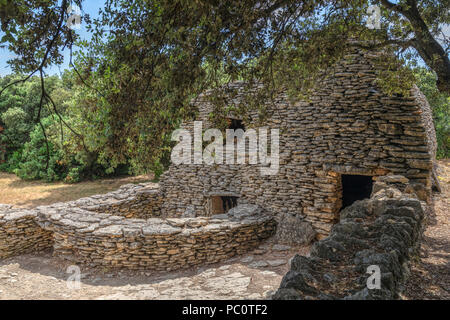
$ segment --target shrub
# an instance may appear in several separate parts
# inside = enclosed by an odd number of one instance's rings
[[[76,183],[81,181],[81,176],[80,171],[82,170],[78,167],[74,167],[69,170],[69,172],[65,178],[64,181],[68,183]]]
[[[49,151],[48,167],[47,164],[47,147],[43,131],[38,123],[30,135],[30,142],[25,143],[19,165],[14,171],[14,173],[24,180],[30,180],[43,179],[47,181],[54,181],[61,180],[66,174],[67,169],[62,162],[62,152],[56,148],[53,142],[49,139],[48,143]],[[43,126],[47,131],[52,125],[54,120],[50,117],[42,120]]]

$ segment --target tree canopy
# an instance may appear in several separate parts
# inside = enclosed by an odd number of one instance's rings
[[[226,82],[239,79],[247,81],[249,90],[255,82],[263,83],[265,90],[249,96],[248,107],[259,107],[257,102],[284,89],[295,95],[303,95],[313,86],[315,77],[323,70],[342,57],[354,43],[365,48],[384,48],[395,53],[398,58],[380,63],[395,64],[397,72],[402,72],[405,79],[412,79],[411,68],[401,68],[401,62],[405,61],[412,66],[420,59],[434,72],[438,90],[443,94],[450,94],[450,64],[448,56],[450,41],[442,28],[450,23],[450,2],[433,0],[365,1],[361,0],[339,1],[297,1],[275,0],[267,1],[133,0],[106,0],[99,17],[94,19],[85,14],[82,21],[93,35],[91,41],[77,40],[76,33],[65,25],[70,13],[66,11],[71,2],[64,0],[48,0],[12,1],[0,0],[0,15],[2,31],[6,34],[0,41],[18,56],[9,62],[15,71],[27,74],[21,81],[36,73],[43,76],[47,65],[62,63],[62,49],[76,45],[82,48],[73,60],[74,75],[81,86],[78,104],[83,106],[89,125],[83,132],[103,148],[102,157],[118,164],[130,159],[144,168],[165,156],[171,131],[178,126],[181,119],[192,114],[191,100],[207,89],[214,89],[213,99],[218,108],[225,108],[221,87]],[[391,87],[391,92],[405,93],[409,83],[384,74],[387,87]],[[380,28],[370,28],[366,25],[370,15],[368,9],[370,4],[378,6],[380,14]],[[42,82],[39,109],[46,104],[54,105]],[[83,1],[74,1],[82,7]]]

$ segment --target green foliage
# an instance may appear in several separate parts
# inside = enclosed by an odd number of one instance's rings
[[[78,102],[87,113],[81,116],[89,126],[83,128],[88,145],[99,152],[99,162],[111,169],[129,161],[134,173],[165,167],[164,160],[170,147],[170,134],[180,124],[180,119],[191,117],[196,111],[191,101],[207,89],[213,89],[208,97],[214,105],[214,123],[219,127],[229,106],[224,97],[230,94],[223,85],[231,81],[244,80],[247,84],[245,101],[234,111],[243,116],[250,109],[257,110],[262,120],[266,115],[264,103],[271,100],[282,90],[287,90],[292,97],[306,98],[323,70],[341,58],[352,46],[348,39],[358,39],[361,46],[383,43],[394,44],[383,46],[397,55],[396,59],[378,61],[385,71],[378,74],[379,85],[388,94],[408,94],[414,79],[410,70],[400,63],[406,59],[417,60],[418,54],[406,41],[415,32],[413,18],[381,4],[381,30],[366,28],[367,8],[373,2],[360,0],[344,1],[247,1],[234,0],[217,2],[176,0],[172,1],[143,1],[106,0],[98,19],[86,19],[86,26],[93,34],[92,40],[78,43],[85,49],[78,52],[76,64],[87,84]],[[431,1],[418,1],[418,10],[434,35],[439,34],[442,23],[448,20],[448,4]],[[256,82],[264,84],[264,90],[254,90]],[[400,1],[399,5],[404,6],[406,1]]]
[[[438,146],[436,158],[450,158],[450,95],[438,91],[436,84],[436,75],[431,71],[425,68],[415,68],[414,73],[417,80],[417,84],[426,97],[432,109]]]
[[[26,121],[27,115],[23,109],[16,107],[11,107],[3,113],[0,116],[1,121],[5,124],[6,130],[2,133],[5,139],[1,139],[5,142],[9,143],[10,147],[20,148],[27,139],[29,129],[29,125]]]
[[[340,59],[350,49],[349,39],[358,39],[361,46],[376,44],[397,54],[397,59],[378,61],[385,71],[378,74],[379,85],[389,94],[406,94],[414,81],[410,70],[399,63],[405,60],[416,62],[419,56],[439,74],[440,87],[449,88],[448,55],[434,38],[440,36],[443,24],[450,23],[450,2],[433,0],[398,0],[393,7],[387,2],[361,0],[341,1],[218,1],[106,0],[99,18],[94,20],[85,15],[82,22],[92,34],[92,40],[77,42],[82,48],[76,56],[75,64],[81,75],[82,80],[73,72],[67,72],[61,77],[45,77],[45,86],[62,120],[56,114],[48,100],[42,111],[37,107],[42,96],[40,79],[35,77],[6,89],[0,97],[0,126],[6,128],[0,134],[0,145],[7,145],[7,163],[0,167],[6,170],[18,169],[24,178],[73,181],[129,171],[134,174],[153,171],[158,175],[168,166],[172,131],[180,125],[181,119],[192,117],[196,111],[191,102],[207,89],[212,89],[211,100],[214,106],[213,122],[223,124],[225,112],[231,108],[223,96],[231,94],[222,86],[230,81],[243,80],[247,83],[245,101],[233,111],[244,116],[250,109],[258,110],[261,120],[267,115],[263,105],[285,89],[293,97],[306,98],[324,69]],[[9,62],[13,70],[24,73],[42,71],[46,66],[62,63],[62,48],[70,48],[77,35],[64,25],[68,17],[67,8],[71,2],[66,0],[24,0],[10,1],[0,0],[0,19],[3,36],[0,42],[18,56]],[[434,99],[433,94],[426,93],[433,107],[439,143],[439,157],[448,156],[448,96]],[[381,29],[366,28],[367,8],[371,3],[381,6]],[[47,169],[46,146],[39,131],[38,118],[45,119],[49,139],[50,159]],[[19,74],[0,78],[0,89],[24,76]],[[264,90],[255,89],[255,83],[264,84]],[[431,91],[436,91],[436,82],[428,84]],[[80,7],[83,1],[74,0]],[[450,42],[445,37],[444,46]]]
[[[91,129],[90,119],[81,105],[82,90],[74,80],[74,75],[66,71],[61,79],[55,76],[44,78],[46,89],[54,102],[61,119],[53,112],[53,105],[44,105],[41,111],[42,122],[48,141],[49,151],[48,168],[47,164],[47,146],[44,134],[37,118],[40,93],[40,80],[37,76],[32,78],[27,82],[17,84],[6,89],[0,97],[0,125],[3,129],[0,133],[0,143],[6,146],[6,162],[0,164],[0,170],[15,173],[20,177],[27,180],[42,179],[49,181],[63,180],[72,183],[87,179],[93,179],[110,175],[123,174],[129,167],[127,160],[123,163],[111,163],[107,158],[101,159],[102,149],[101,139]],[[3,87],[21,77],[21,75],[10,75],[0,79],[0,85]]]
[[[17,107],[13,107],[11,108],[10,108],[1,115],[1,118],[7,127],[12,128],[24,122],[26,118],[26,114],[21,108]]]
[[[81,181],[81,172],[80,168],[76,167],[75,168],[71,168],[68,173],[64,180],[65,182],[74,183]]]
[[[54,143],[48,140],[49,154],[50,155],[47,168],[47,152],[46,141],[40,125],[36,125],[30,135],[30,140],[24,146],[20,163],[14,173],[24,180],[31,180],[42,179],[48,181],[56,181],[61,180],[65,172],[65,168],[61,162],[62,155],[60,150],[58,150]],[[50,126],[54,125],[54,120],[50,117],[41,120],[45,129],[49,129]]]
[[[74,4],[81,6],[81,0],[16,0],[12,1],[8,0],[0,0],[0,25],[3,35],[0,39],[0,45],[7,45],[8,50],[16,54],[16,57],[8,61],[15,72],[25,73],[34,72],[40,68],[44,68],[53,64],[61,64],[63,60],[63,54],[61,48],[66,47],[78,36],[65,26],[69,14],[67,11],[69,5]]]

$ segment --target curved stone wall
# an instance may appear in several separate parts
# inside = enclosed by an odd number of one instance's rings
[[[415,84],[412,90],[413,95],[419,103],[421,107],[421,111],[420,113],[423,127],[425,128],[428,147],[433,159],[435,159],[437,148],[437,143],[436,132],[434,127],[433,114],[431,107],[428,102],[425,96]]]
[[[171,165],[161,178],[161,188],[165,198],[162,209],[162,215],[182,215],[187,209],[201,216],[208,210],[210,193],[233,193],[238,195],[240,203],[254,203],[265,207],[278,215],[290,214],[311,224],[321,239],[328,235],[332,227],[339,219],[339,212],[342,206],[341,174],[355,175],[380,176],[388,174],[403,175],[413,182],[425,184],[428,197],[431,193],[431,172],[435,151],[435,135],[430,107],[418,88],[414,86],[409,97],[384,94],[377,82],[376,75],[380,68],[375,62],[381,53],[367,52],[356,48],[328,70],[328,77],[319,82],[309,101],[291,101],[286,93],[281,93],[275,97],[273,103],[267,103],[267,118],[263,124],[270,129],[280,129],[280,147],[279,172],[275,175],[261,176],[260,165]],[[213,127],[209,114],[215,110],[206,93],[196,100],[198,114],[194,119],[203,123],[203,130]],[[238,107],[246,102],[243,90],[244,83],[236,82],[229,85],[228,89],[233,92],[226,104]],[[260,127],[258,112],[252,112],[242,119],[245,128]],[[193,132],[194,121],[184,121],[183,128]]]
[[[139,191],[137,194],[123,200],[118,201],[114,203],[109,203],[98,205],[96,205],[86,208],[99,213],[105,213],[113,215],[122,216],[126,218],[136,218],[145,219],[149,217],[157,217],[161,215],[161,210],[162,198],[159,189],[144,190]]]
[[[116,268],[126,268],[136,270],[150,270],[167,271],[190,267],[196,265],[215,263],[246,252],[258,246],[260,241],[273,235],[277,224],[270,214],[257,206],[239,206],[231,210],[226,214],[209,217],[183,218],[155,218],[155,212],[159,212],[158,201],[161,201],[158,189],[150,189],[146,184],[141,185],[127,185],[114,192],[103,195],[99,195],[70,202],[38,207],[32,210],[11,209],[7,208],[0,214],[0,259],[24,253],[28,253],[53,247],[53,255],[91,267]],[[147,219],[127,218],[129,216],[147,217]]]
[[[92,267],[125,267],[131,269],[154,270],[164,270],[168,271],[203,264],[215,263],[245,252],[259,245],[260,241],[271,236],[275,229],[275,221],[269,216],[259,214],[241,219],[225,216],[219,219],[205,218],[130,219],[104,214],[97,214],[79,209],[72,209],[62,212],[56,208],[47,208],[38,213],[40,223],[44,228],[52,231],[54,239],[54,255]]]
[[[106,194],[96,195],[63,204],[66,206],[73,206],[100,213],[106,213],[112,215],[122,216],[126,218],[136,218],[145,219],[151,217],[156,217],[161,215],[161,205],[163,200],[159,189],[156,184],[149,183],[136,184],[138,185],[131,184],[123,185],[117,190]]]

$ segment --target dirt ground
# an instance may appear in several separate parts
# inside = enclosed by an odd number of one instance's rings
[[[106,193],[117,189],[122,185],[130,183],[139,183],[151,181],[154,175],[144,175],[132,177],[125,177],[110,179],[104,179],[92,181],[87,181],[74,184],[69,184],[61,182],[49,183],[38,181],[25,181],[20,179],[16,175],[0,172],[0,204],[11,204],[17,207],[30,208],[43,205],[48,205],[53,203],[70,201],[93,195]]]
[[[81,280],[79,288],[74,281],[69,281],[74,274],[67,272],[69,265],[65,262],[52,257],[50,252],[36,255],[24,255],[0,261],[0,299],[266,299],[277,289],[282,278],[289,268],[289,259],[297,253],[305,255],[309,253],[309,247],[290,247],[275,245],[269,241],[264,243],[257,249],[243,256],[233,258],[223,263],[175,272],[155,273],[112,272],[105,270],[81,270]],[[434,212],[428,217],[419,259],[413,263],[410,279],[402,295],[402,299],[450,299],[450,160],[439,161],[438,175],[443,191],[434,195]],[[0,174],[0,203],[7,203],[27,207],[71,200],[97,193],[103,193],[118,188],[121,184],[148,181],[151,177],[142,177],[95,181],[76,185],[58,184],[47,184],[39,182],[23,182],[10,175]]]
[[[435,193],[433,198],[434,204],[434,212],[429,216],[421,244],[420,259],[413,264],[411,271],[411,276],[406,286],[403,299],[450,299],[450,159],[438,161],[438,178],[442,189],[442,193]]]
[[[175,272],[158,273],[154,272],[104,272],[100,270],[81,270],[81,280],[78,287],[71,276],[75,275],[67,263],[52,257],[50,253],[35,255],[24,255],[4,260],[0,264],[0,300],[19,299],[96,299],[100,300],[129,299],[137,300],[146,299],[198,299],[202,300],[215,299],[265,299],[275,292],[278,287],[282,277],[288,270],[289,259],[297,253],[305,255],[310,251],[308,247],[292,247],[282,246],[266,242],[256,249],[243,256],[235,257],[222,263]]]

